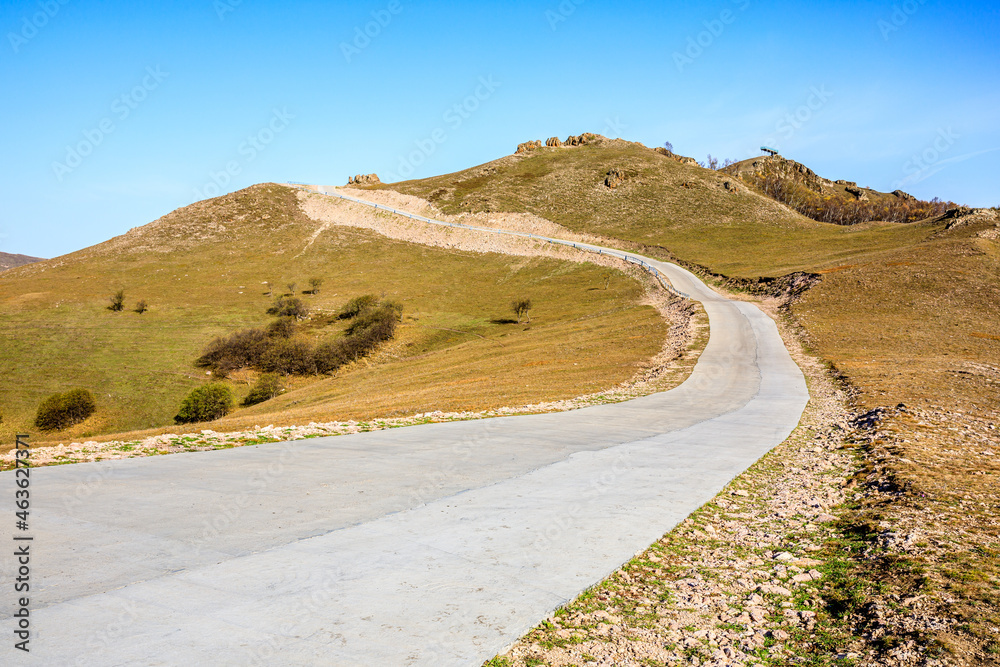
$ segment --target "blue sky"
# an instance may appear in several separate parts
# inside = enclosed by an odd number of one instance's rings
[[[52,257],[105,240],[194,201],[259,182],[290,180],[342,184],[350,174],[376,172],[385,180],[452,172],[511,153],[519,142],[591,131],[656,145],[669,140],[682,155],[743,159],[768,143],[827,177],[978,206],[1000,205],[1000,7],[994,2],[854,2],[802,3],[729,0],[699,4],[573,0],[448,3],[392,0],[337,2],[213,0],[147,3],[86,0],[4,1],[0,7],[0,118],[4,145],[0,173],[0,251]]]

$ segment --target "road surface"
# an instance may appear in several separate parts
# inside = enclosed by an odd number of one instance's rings
[[[9,553],[2,560],[2,664],[47,665],[480,665],[552,612],[657,540],[791,432],[809,399],[804,379],[783,345],[773,322],[751,304],[726,300],[678,266],[630,255],[659,272],[677,290],[703,303],[710,321],[710,339],[690,378],[676,389],[625,402],[557,413],[438,424],[217,451],[41,468],[31,472],[31,653],[14,650],[16,564]],[[0,472],[0,500],[10,511],[0,526],[2,543],[12,545],[14,475]]]

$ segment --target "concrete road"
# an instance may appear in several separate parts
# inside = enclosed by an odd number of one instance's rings
[[[787,353],[772,321],[751,304],[727,301],[680,267],[645,259],[680,290],[703,302],[710,320],[711,338],[691,377],[676,389],[622,403],[561,413],[442,424],[217,451],[37,469],[31,473],[31,653],[14,650],[16,564],[9,545],[2,556],[2,664],[61,665],[478,665],[507,647],[533,625],[650,545],[791,432],[809,398],[803,376]],[[1,541],[12,546],[14,476],[0,473]]]

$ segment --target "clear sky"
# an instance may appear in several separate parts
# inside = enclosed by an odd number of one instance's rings
[[[706,3],[507,0],[503,2],[187,0],[164,3],[82,0],[4,0],[0,6],[0,127],[4,133],[0,177],[0,251],[52,257],[108,239],[194,201],[263,181],[299,181],[343,184],[351,174],[377,172],[384,181],[452,172],[512,153],[518,142],[592,131],[658,146],[669,140],[681,155],[742,159],[768,144],[831,179],[845,178],[881,190],[903,189],[922,198],[940,197],[975,206],[1000,205],[1000,6],[995,2],[772,2],[721,0]]]

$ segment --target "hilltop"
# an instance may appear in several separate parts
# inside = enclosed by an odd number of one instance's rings
[[[0,271],[2,271],[24,265],[44,260],[41,258],[33,257],[21,254],[13,254],[0,252]]]

